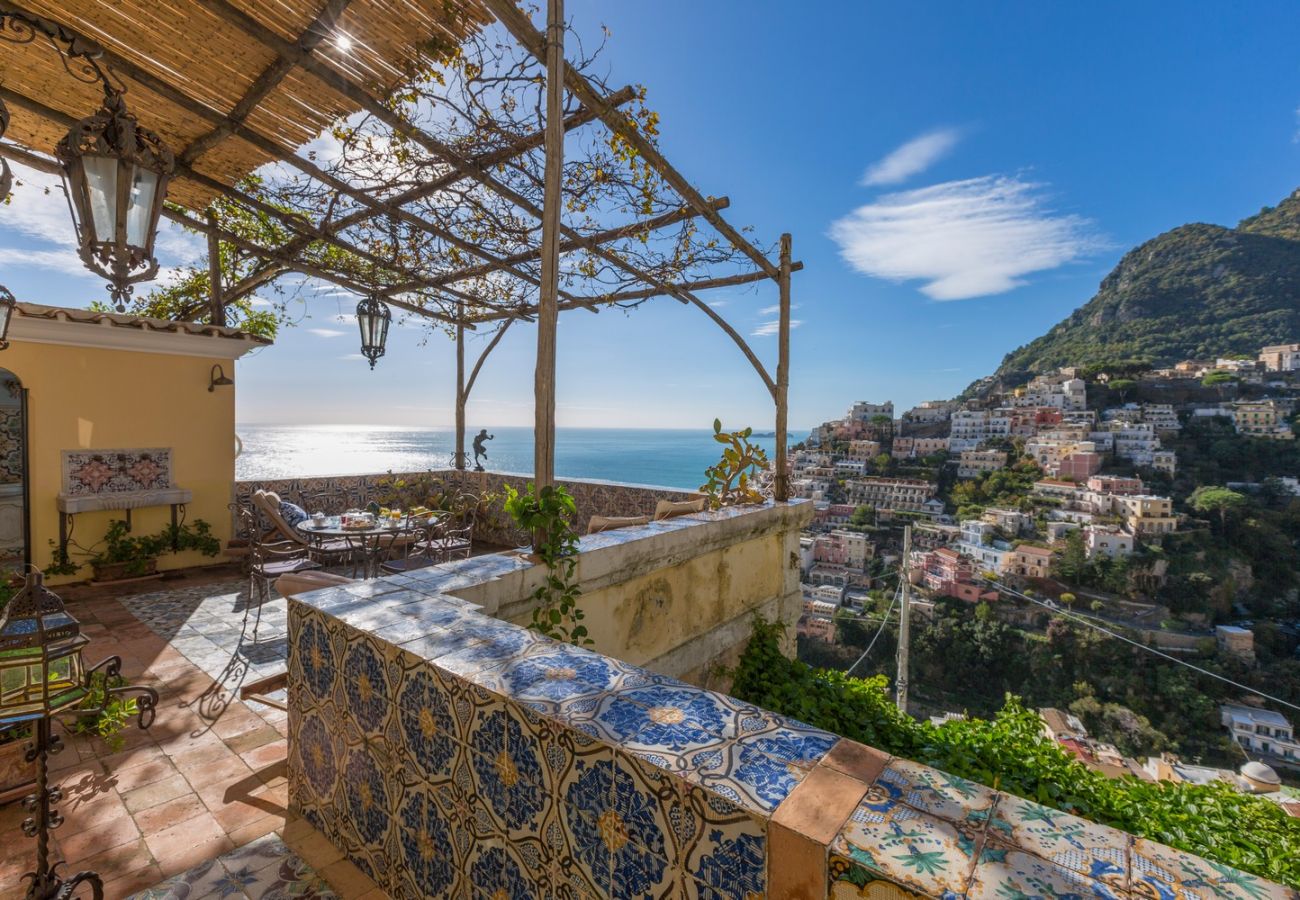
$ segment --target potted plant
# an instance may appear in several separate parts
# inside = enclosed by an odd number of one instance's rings
[[[70,727],[78,734],[98,736],[114,752],[121,749],[124,741],[120,733],[139,712],[136,700],[132,698],[111,697],[105,705],[105,687],[125,684],[124,678],[116,678],[109,686],[103,673],[94,673],[91,677],[89,691],[80,706],[87,709],[103,708],[97,714],[78,717]],[[31,725],[23,724],[0,732],[0,804],[24,796],[30,791],[35,779],[35,763],[26,759],[27,746],[32,736]]]
[[[130,533],[124,520],[115,520],[110,524],[101,543],[94,547],[89,559],[96,581],[103,582],[150,576],[156,573],[158,559],[162,554],[195,550],[206,556],[216,556],[221,550],[221,543],[211,532],[211,527],[205,520],[197,519],[193,524],[167,525],[156,534],[135,536]],[[72,575],[79,570],[80,564],[73,561],[67,553],[61,554],[51,540],[54,558],[44,572],[48,575]]]
[[[724,432],[720,419],[715,419],[713,426],[715,441],[724,447],[723,454],[717,463],[705,470],[707,481],[699,490],[707,497],[708,508],[716,510],[728,506],[762,503],[767,497],[760,479],[769,473],[770,467],[765,450],[750,441],[754,429],[748,427],[740,431]]]

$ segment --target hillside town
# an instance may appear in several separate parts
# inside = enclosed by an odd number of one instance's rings
[[[1015,386],[979,381],[959,399],[928,401],[899,413],[892,402],[855,402],[842,418],[817,426],[792,455],[792,489],[816,504],[815,519],[801,542],[805,613],[800,623],[801,646],[816,656],[842,646],[845,623],[888,615],[899,571],[905,572],[913,614],[933,617],[936,603],[960,601],[1041,637],[1055,610],[1133,634],[1148,645],[1183,658],[1213,657],[1247,669],[1255,665],[1255,632],[1263,623],[1292,656],[1300,652],[1300,620],[1294,619],[1294,591],[1271,610],[1246,605],[1247,588],[1201,570],[1206,546],[1224,542],[1235,516],[1265,496],[1300,497],[1294,428],[1300,389],[1300,343],[1262,347],[1256,357],[1189,360],[1168,368],[1064,368]],[[1099,772],[1165,780],[1221,780],[1257,794],[1278,790],[1274,769],[1300,775],[1300,747],[1285,716],[1254,706],[1244,695],[1222,705],[1218,751],[1250,768],[1195,766],[1166,751],[1140,761],[1091,736],[1078,717],[1047,705],[1040,711],[1046,733]],[[1223,483],[1202,482],[1207,433],[1222,446],[1259,446],[1282,462]],[[1197,575],[1213,584],[1203,603],[1178,602]],[[903,525],[910,525],[911,549],[904,560]]]

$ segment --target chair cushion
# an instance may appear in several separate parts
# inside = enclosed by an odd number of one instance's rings
[[[301,507],[291,502],[282,500],[278,506],[279,513],[282,519],[292,528],[309,518],[308,513]]]

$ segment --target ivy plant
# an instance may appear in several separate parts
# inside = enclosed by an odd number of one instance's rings
[[[581,593],[575,579],[576,561],[579,539],[574,524],[576,505],[573,497],[562,486],[544,486],[539,490],[530,482],[522,492],[506,485],[504,508],[516,524],[530,533],[534,552],[547,568],[546,578],[532,595],[535,602],[531,627],[552,638],[581,646],[594,644],[582,622],[586,615],[576,602]]]

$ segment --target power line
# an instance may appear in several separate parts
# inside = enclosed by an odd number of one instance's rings
[[[901,582],[899,587],[891,601],[890,605],[886,611],[884,620],[881,623],[877,631],[860,657],[845,672],[846,676],[851,675],[854,670],[870,653],[888,623],[888,619],[894,608],[901,594]]]
[[[988,581],[998,591],[1033,603],[1071,620],[1160,657],[1191,669],[1201,674],[1228,684],[1254,695],[1295,710],[1300,711],[1299,705],[1268,694],[1193,664],[1104,627],[1087,618],[1060,609],[1043,601],[1006,586],[995,580]]]

